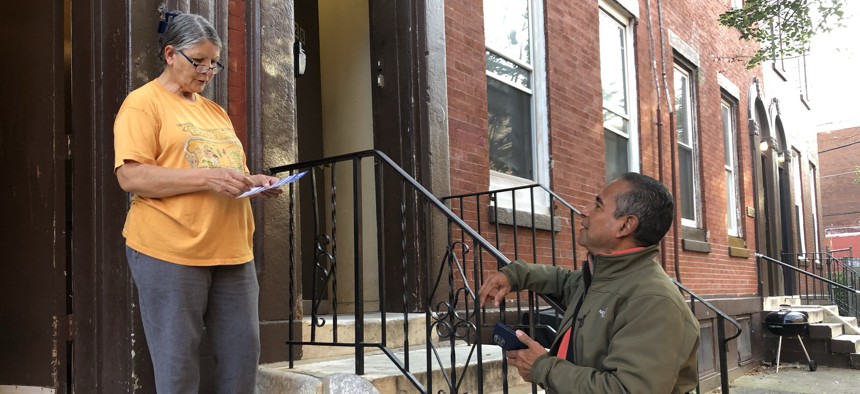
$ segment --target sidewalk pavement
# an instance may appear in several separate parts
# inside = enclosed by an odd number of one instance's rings
[[[762,366],[731,382],[730,383],[730,394],[770,394],[793,393],[838,394],[856,393],[860,394],[860,370],[852,369],[831,368],[820,365],[815,372],[810,372],[807,364],[803,363],[790,364],[782,363],[777,374],[774,366]],[[716,389],[710,393],[720,393],[720,389]]]

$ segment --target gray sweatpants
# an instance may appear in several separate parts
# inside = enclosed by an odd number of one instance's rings
[[[154,366],[157,393],[162,394],[197,394],[200,380],[200,360],[199,349],[205,325],[216,361],[217,393],[253,393],[260,350],[258,308],[259,288],[253,261],[239,265],[207,267],[190,267],[171,263],[148,256],[126,247],[128,261],[138,292],[144,331]]]

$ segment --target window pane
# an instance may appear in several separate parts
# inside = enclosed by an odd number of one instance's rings
[[[683,219],[696,220],[694,200],[695,193],[693,175],[693,157],[692,150],[684,147],[679,147],[678,152],[679,159],[680,185],[681,215]]]
[[[531,86],[530,76],[530,72],[514,63],[499,56],[491,51],[486,50],[486,67],[488,72],[498,79],[503,80],[530,90]]]
[[[727,197],[727,230],[729,235],[736,236],[738,235],[738,220],[736,195],[734,173],[731,171],[726,171],[726,177],[725,177]]]
[[[604,117],[604,128],[608,128],[623,136],[629,135],[627,131],[628,131],[628,121],[622,117],[609,110],[604,109],[603,113]]]
[[[732,157],[733,153],[733,141],[731,119],[731,115],[728,107],[722,104],[722,122],[724,138],[724,153],[725,165],[729,167],[733,167],[734,161]]]
[[[489,141],[490,147],[490,170],[534,180],[533,165],[530,95],[509,86],[488,76],[487,81]]]
[[[530,64],[530,25],[529,4],[528,0],[484,0],[484,29],[486,38],[486,46],[499,51],[509,57],[523,63]]]
[[[607,183],[615,179],[624,173],[628,171],[629,166],[628,149],[628,139],[610,130],[604,130],[605,146],[605,168],[606,170],[605,179]]]
[[[689,96],[688,77],[675,68],[675,98],[676,120],[676,128],[678,136],[678,142],[690,146],[692,145],[690,140],[691,136],[689,131],[691,126],[690,119],[688,119],[690,109],[689,106],[690,100]]]
[[[613,109],[627,115],[626,68],[626,47],[625,26],[601,10],[600,15],[600,27],[601,73],[604,107]]]

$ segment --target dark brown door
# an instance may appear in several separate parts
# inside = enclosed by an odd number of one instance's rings
[[[420,183],[429,186],[428,139],[424,108],[426,101],[419,92],[424,92],[426,81],[420,53],[425,33],[422,23],[425,10],[423,2],[384,0],[371,0],[370,6],[371,71],[374,147],[387,155]],[[424,298],[427,258],[424,247],[429,235],[425,233],[425,210],[421,209],[420,200],[408,189],[404,196],[399,182],[385,182],[383,193],[388,199],[378,209],[383,212],[377,218],[397,218],[388,220],[399,221],[401,217],[399,198],[405,199],[405,232],[391,222],[377,223],[386,240],[380,254],[380,261],[386,271],[385,288],[406,292],[407,310],[422,310]],[[386,297],[384,308],[389,311],[399,311],[403,309],[402,297]],[[400,238],[405,237],[407,241],[401,245]]]
[[[154,12],[159,5],[153,0],[134,2],[120,2],[105,0],[72,0],[71,36],[70,107],[70,164],[68,208],[71,219],[71,259],[73,312],[75,316],[75,336],[72,358],[74,391],[80,393],[154,393],[152,369],[134,296],[135,292],[125,259],[124,242],[121,232],[127,209],[128,195],[119,188],[113,170],[113,123],[117,112],[127,93],[155,72],[157,61],[152,50],[157,22]]]
[[[10,3],[0,19],[0,49],[4,55],[0,102],[0,161],[7,170],[0,192],[2,199],[2,248],[4,255],[0,275],[0,385],[51,387],[58,393],[76,392],[85,393],[152,392],[151,371],[134,302],[134,291],[126,268],[121,230],[126,210],[127,195],[119,189],[112,171],[112,125],[116,111],[132,85],[128,70],[135,51],[146,52],[154,36],[153,10],[157,8],[156,2],[119,2],[103,0],[36,0]],[[139,56],[137,63],[151,64],[145,56]],[[138,34],[130,33],[134,25]]]
[[[0,130],[0,163],[4,169],[3,185],[0,189],[2,232],[1,240],[3,260],[0,266],[0,384],[57,388],[57,392],[67,392],[70,353],[68,316],[71,312],[70,285],[69,225],[67,184],[70,170],[68,159],[67,65],[64,59],[64,45],[67,38],[68,15],[62,2],[50,0],[8,2],[0,19],[0,51],[3,55],[3,70],[0,74]]]

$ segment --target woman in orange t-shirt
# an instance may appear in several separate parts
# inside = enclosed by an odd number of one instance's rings
[[[160,58],[166,63],[160,76],[129,94],[118,113],[114,126],[115,170],[120,186],[133,196],[123,233],[126,240],[128,263],[138,291],[141,316],[155,371],[157,393],[197,393],[200,387],[199,348],[204,332],[209,336],[215,358],[218,393],[253,393],[259,356],[258,286],[252,248],[254,225],[249,198],[239,196],[253,187],[270,185],[278,179],[263,174],[249,175],[243,148],[224,109],[212,101],[200,95],[209,81],[223,70],[220,60],[222,43],[211,23],[199,15],[167,13],[165,29],[160,37]],[[257,195],[275,197],[281,194],[281,189],[273,188]]]

